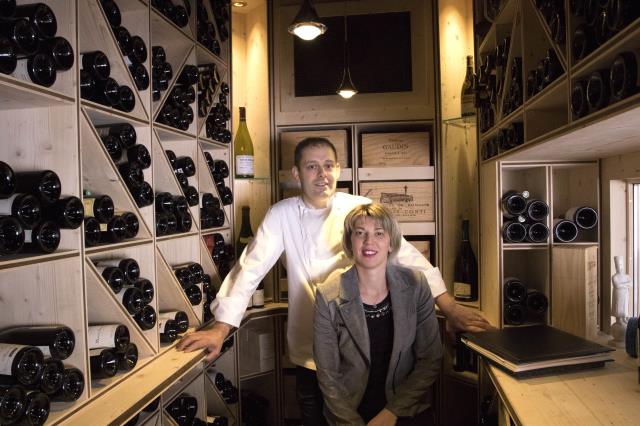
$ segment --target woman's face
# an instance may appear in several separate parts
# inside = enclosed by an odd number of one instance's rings
[[[352,248],[355,262],[357,266],[371,269],[386,265],[389,253],[393,250],[390,244],[390,236],[382,227],[380,223],[373,219],[365,216],[357,218],[351,237]]]

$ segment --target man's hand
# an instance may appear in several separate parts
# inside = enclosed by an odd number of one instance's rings
[[[436,303],[440,309],[445,315],[447,319],[446,325],[447,331],[460,332],[476,332],[490,330],[495,328],[477,311],[457,304],[453,298],[448,293],[444,293],[436,298]]]
[[[381,410],[376,416],[367,423],[367,426],[392,426],[396,425],[397,416],[389,410],[385,408],[385,409]]]
[[[211,329],[191,333],[183,337],[177,345],[176,348],[181,351],[190,352],[201,349],[206,349],[208,353],[206,360],[211,362],[219,353],[224,340],[232,329],[231,325],[221,322],[215,322]]]

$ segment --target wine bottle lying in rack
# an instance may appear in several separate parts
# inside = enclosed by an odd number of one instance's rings
[[[0,341],[3,342],[25,345],[37,346],[43,355],[59,360],[64,360],[71,356],[75,347],[75,336],[72,330],[66,326],[56,325],[43,325],[41,326],[28,326],[14,327],[0,331]]]
[[[626,98],[636,93],[640,90],[640,51],[626,51],[618,55],[610,67],[609,75],[611,98],[615,102]]]
[[[589,113],[589,104],[587,100],[587,82],[583,80],[579,80],[574,83],[572,88],[571,95],[571,108],[574,119],[581,118],[585,116]]]
[[[120,371],[124,371],[124,372],[133,370],[137,364],[139,356],[138,347],[133,343],[131,342],[122,348],[117,350],[116,353],[118,369]]]
[[[90,351],[90,364],[91,380],[100,379],[113,377],[117,374],[118,366],[116,351],[111,348],[106,348],[104,349],[96,349]]]
[[[83,202],[77,197],[73,196],[69,196],[58,200],[51,204],[47,204],[43,205],[43,217],[56,223],[60,228],[67,229],[77,229],[82,223],[85,214]]]
[[[112,0],[100,0],[101,5],[104,13],[110,26],[113,28],[119,27],[121,24],[121,12],[119,8],[116,3]]]
[[[25,424],[37,426],[43,425],[49,417],[50,411],[50,400],[45,393],[38,391],[27,391],[25,403],[25,412],[21,420],[18,420]]]
[[[141,312],[141,311],[145,305],[143,299],[143,295],[141,291],[137,288],[133,287],[122,288],[124,289],[116,294],[116,297],[127,311],[130,315],[135,315]]]
[[[513,218],[524,214],[527,209],[527,201],[530,195],[528,191],[524,191],[520,192],[513,190],[509,190],[503,195],[501,200],[502,212],[503,216],[507,218]]]
[[[42,373],[44,358],[42,351],[37,347],[11,343],[0,343],[0,359],[2,359],[2,363],[0,363],[0,382],[15,383],[28,387],[36,386],[39,382]]]
[[[524,224],[518,221],[508,221],[503,224],[502,231],[502,235],[504,243],[520,243],[524,241],[527,235],[527,232]]]
[[[143,330],[149,330],[155,327],[157,320],[157,315],[155,309],[150,305],[144,305],[139,312],[134,315],[134,319],[139,326]]]
[[[124,349],[130,342],[130,334],[128,329],[125,325],[119,324],[105,324],[103,325],[89,325],[88,330],[88,335],[87,346],[89,350],[101,348],[114,348],[118,350]]]
[[[123,270],[116,266],[110,266],[102,264],[97,264],[96,267],[97,270],[115,294],[120,293],[126,281]]]
[[[554,241],[562,243],[568,243],[573,241],[577,238],[578,234],[578,229],[575,223],[570,220],[560,219],[554,219],[554,228],[553,226]]]
[[[42,220],[42,209],[41,204],[36,197],[30,194],[16,193],[5,199],[0,200],[0,215],[14,217],[20,224],[23,229],[32,229]]]
[[[545,220],[549,213],[549,208],[548,204],[541,200],[535,199],[531,199],[527,201],[526,206],[524,213],[527,220],[539,222]]]
[[[144,278],[140,278],[131,283],[126,287],[134,287],[138,289],[142,292],[143,302],[147,304],[151,303],[153,299],[155,294],[155,290],[152,284],[148,279]]]
[[[158,323],[159,326],[160,340],[161,343],[171,343],[177,340],[179,331],[177,323],[173,319],[162,317],[160,317]]]
[[[583,230],[587,230],[592,229],[596,227],[598,223],[598,214],[596,210],[590,207],[586,206],[580,206],[576,207],[572,207],[568,209],[564,216],[565,219],[573,221],[578,228]]]
[[[158,317],[161,320],[172,320],[176,325],[177,329],[177,333],[180,334],[184,333],[188,330],[189,326],[189,320],[188,316],[185,312],[181,311],[171,311],[167,312],[161,312]]]
[[[539,222],[534,222],[525,224],[526,236],[526,241],[532,243],[543,243],[547,241],[549,234],[549,230],[547,226],[543,223]]]
[[[15,49],[11,41],[7,38],[3,36],[0,36],[0,73],[7,74],[13,73],[17,65],[17,61]]]
[[[96,126],[96,130],[101,137],[111,136],[116,137],[123,149],[127,149],[135,146],[137,139],[136,129],[130,123],[118,123],[115,124]]]
[[[140,277],[140,268],[138,263],[135,259],[129,258],[115,258],[113,259],[100,259],[95,261],[95,266],[98,268],[117,268],[121,270],[125,281],[130,284],[136,282]]]
[[[24,232],[24,243],[22,252],[27,253],[53,253],[59,246],[61,238],[60,228],[56,222],[46,220],[40,222],[32,229],[26,229]]]
[[[198,403],[196,398],[183,393],[167,406],[166,410],[173,419],[180,425],[190,425],[194,423],[198,408]]]
[[[172,0],[152,0],[152,6],[155,8],[167,18],[179,27],[182,28],[187,26],[189,22],[189,15],[188,10],[184,7],[184,3],[176,5]]]
[[[55,394],[49,395],[50,401],[63,402],[72,402],[78,400],[82,395],[84,391],[84,374],[79,369],[72,367],[66,367],[63,372],[62,383],[60,389]]]
[[[58,200],[61,194],[61,183],[57,174],[50,170],[42,171],[15,172],[15,188],[16,192],[30,193],[37,197],[41,202],[52,203]]]
[[[67,39],[63,37],[52,37],[54,38],[40,40],[40,52],[48,55],[52,57],[57,71],[66,71],[71,69],[74,63],[75,55],[73,48]]]

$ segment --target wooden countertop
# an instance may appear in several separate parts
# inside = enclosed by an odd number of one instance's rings
[[[607,364],[604,368],[566,374],[524,379],[516,379],[492,364],[486,364],[489,375],[510,415],[517,424],[525,426],[534,425],[581,425],[640,425],[640,384],[638,383],[637,360],[627,356],[624,350],[617,350],[612,354],[615,361]]]

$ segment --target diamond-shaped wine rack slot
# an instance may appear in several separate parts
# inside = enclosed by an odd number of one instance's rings
[[[238,334],[237,332],[232,335],[234,342],[232,346],[216,358],[210,365],[206,366],[205,373],[206,382],[212,386],[206,388],[207,394],[212,391],[215,396],[207,395],[208,400],[211,398],[212,406],[219,415],[225,412],[229,412],[233,415],[230,420],[234,421],[238,416],[239,404],[227,402],[222,394],[222,390],[217,387],[216,382],[216,374],[221,373],[225,380],[230,382],[234,387],[238,388],[238,379],[234,365],[236,355]],[[225,408],[224,410],[219,404],[222,404]],[[214,401],[217,398],[219,402]]]
[[[218,198],[221,207],[225,215],[224,223],[222,226],[213,228],[204,228],[201,226],[202,231],[229,227],[230,225],[227,206],[223,205],[219,192],[215,183],[213,175],[205,158],[204,153],[201,147],[198,147],[198,156],[197,169],[199,186],[201,201],[202,201],[202,193],[209,193]],[[217,153],[208,152],[214,157]]]
[[[78,182],[79,176],[77,167],[68,167],[67,164],[77,164],[79,156],[77,143],[68,143],[77,137],[77,128],[75,118],[76,114],[75,105],[58,102],[55,106],[31,107],[19,109],[1,109],[0,126],[3,130],[0,139],[0,159],[11,167],[15,172],[52,170],[58,175],[61,185],[61,198],[80,195]],[[14,263],[22,262],[35,256],[43,260],[70,255],[79,251],[82,232],[81,228],[60,230],[60,243],[56,251],[50,254],[29,254],[22,252],[12,255],[0,255],[0,264],[4,266]],[[67,126],[59,126],[59,122],[66,122]]]
[[[58,69],[55,77],[55,81],[48,87],[33,82],[30,77],[27,70],[27,58],[19,59],[16,68],[10,75],[20,82],[21,90],[25,90],[25,86],[38,92],[43,96],[50,96],[72,102],[75,97],[76,88],[75,84],[77,63],[76,26],[75,3],[68,0],[52,0],[46,2],[47,6],[52,10],[56,19],[57,29],[54,37],[63,37],[69,44],[73,51],[74,62],[71,68],[67,70]],[[16,81],[2,73],[0,81],[14,83]],[[2,25],[8,28],[10,24],[9,21],[5,21]],[[6,102],[3,98],[3,103]],[[24,108],[24,105],[19,106]]]
[[[120,12],[121,20],[121,24],[117,29],[109,26],[117,45],[120,46],[118,39],[118,31],[123,31],[124,34],[128,34],[130,38],[137,37],[141,38],[146,47],[147,53],[147,59],[141,64],[145,69],[147,73],[147,88],[143,88],[136,85],[133,86],[139,93],[141,99],[146,113],[148,116],[150,111],[151,81],[151,59],[150,38],[148,20],[149,9],[147,5],[141,1],[119,0],[113,0]],[[131,68],[132,62],[125,57],[122,53],[122,49],[119,50],[124,59],[132,79],[135,83],[134,75]],[[102,8],[104,19],[106,12]]]
[[[197,263],[201,264],[201,247],[199,242],[200,238],[198,235],[191,235],[180,238],[176,238],[169,240],[158,241],[157,246],[162,258],[165,260],[172,274],[174,267],[191,263]],[[204,296],[198,305],[191,305],[199,324],[202,324]],[[196,284],[202,292],[203,287],[202,284]],[[182,291],[178,283],[177,288]]]
[[[188,24],[181,27],[177,24],[168,16],[162,13],[162,11],[151,5],[151,26],[153,31],[159,30],[160,28],[169,35],[174,36],[178,35],[184,38],[194,39],[195,19],[195,0],[186,0],[188,3],[188,8],[186,8],[182,1],[178,1],[166,2],[170,5],[177,5],[186,9],[188,17]],[[191,13],[189,14],[189,9]]]
[[[181,80],[181,76],[186,67],[191,66],[196,66],[196,57],[195,50],[192,49],[182,65],[178,70],[174,69],[175,78],[166,92],[166,96],[163,97],[161,107],[155,112],[154,125],[159,128],[165,128],[173,131],[186,133],[190,136],[194,136],[197,134],[198,124],[198,84],[188,85]],[[186,128],[180,128],[167,122],[166,112],[167,108],[179,111],[179,116],[189,111],[191,115],[191,121]],[[193,94],[193,101],[186,106],[179,101],[185,98],[187,90]]]
[[[528,1],[522,1],[522,16],[533,18],[523,20],[523,29],[524,45],[523,58],[525,98],[528,102],[539,94],[547,91],[550,86],[559,85],[561,81],[566,80],[566,66],[560,58],[561,52],[550,38],[544,27],[544,23],[537,19],[535,7]]]
[[[224,63],[228,64],[230,56],[230,44],[231,34],[229,30],[229,22],[231,15],[228,5],[223,2],[218,2],[216,7],[219,7],[224,16],[218,16],[212,12],[213,2],[202,0],[206,11],[208,20],[214,25],[217,40],[220,46],[220,54],[215,56],[220,58]],[[220,19],[221,17],[228,19],[225,21]],[[225,36],[227,37],[223,37],[223,31]]]
[[[93,105],[113,111],[118,114],[130,116],[146,122],[149,117],[133,80],[108,23],[105,18],[98,0],[91,0],[79,2],[79,35],[80,43],[79,54],[94,51],[101,51],[107,56],[110,66],[110,76],[120,85],[126,85],[130,87],[134,95],[135,105],[132,111],[128,112],[120,111],[83,98],[83,103]]]
[[[207,416],[225,416],[229,421],[229,425],[236,425],[236,419],[235,410],[233,410],[227,405],[213,382],[213,379],[207,374],[205,374],[205,392],[207,404]]]
[[[212,241],[213,236],[206,236],[200,240],[201,250],[201,265],[203,268],[205,274],[209,275],[210,279],[211,289],[214,293],[218,292],[222,283],[217,267],[212,260],[211,253],[212,247],[208,246],[205,240]],[[210,308],[210,304],[214,299],[207,299],[206,288],[203,296],[205,300],[203,308],[203,318],[204,322],[213,318],[213,312],[209,310]],[[208,309],[212,316],[208,319],[206,312]]]
[[[194,309],[195,307],[191,305],[179,283],[175,276],[171,267],[162,255],[160,251],[156,249],[157,284],[159,312],[182,311],[186,313],[189,319],[189,326],[191,330],[198,327],[201,323],[200,319]],[[161,343],[161,352],[173,346],[172,344],[165,344]]]
[[[96,133],[100,133],[96,128],[104,128],[105,126],[116,125],[123,123],[128,123],[135,129],[136,135],[136,145],[143,145],[151,156],[151,129],[147,126],[140,123],[134,120],[126,119],[104,111],[95,109],[88,107],[84,107],[83,110]],[[153,205],[143,206],[138,208],[146,225],[149,230],[153,229],[154,220],[153,219]],[[148,167],[142,171],[144,177],[144,181],[151,184],[152,180],[152,168]],[[113,163],[118,170],[118,165],[127,163],[126,149],[123,147],[123,155],[117,164]],[[112,158],[107,154],[108,159],[113,162]],[[123,181],[126,187],[126,181]],[[130,194],[132,192],[127,188]],[[153,158],[152,160],[152,166],[153,168]]]
[[[141,426],[162,426],[161,418],[161,414],[158,412],[153,413],[149,414],[146,414],[146,417],[144,412],[141,412],[140,415],[138,424]]]
[[[154,101],[152,96],[153,113],[153,117],[156,117],[159,111],[175,82],[183,66],[190,56],[193,49],[193,42],[162,19],[158,18],[152,12],[151,32],[152,48],[158,46],[163,48],[165,55],[165,60],[169,65],[171,69],[171,77],[167,83],[167,89],[160,92],[160,99]],[[159,67],[157,62],[155,68]]]
[[[570,14],[570,10],[565,10],[565,1],[558,1],[552,8],[550,4],[541,9],[535,6],[536,1],[530,0],[526,0],[522,3],[529,3],[526,5],[523,4],[523,10],[530,10],[531,15],[523,15],[533,17],[535,15],[541,28],[544,32],[550,42],[556,50],[559,59],[565,69],[568,63],[566,47],[567,31],[567,18]],[[559,6],[559,9],[556,11],[554,6]],[[545,2],[540,2],[543,7]]]
[[[198,108],[200,108],[201,102],[205,102],[205,116],[198,115],[198,133],[199,137],[211,140],[215,140],[214,136],[207,133],[207,128],[206,123],[207,119],[213,112],[215,106],[221,101],[221,87],[224,82],[229,88],[228,81],[228,71],[227,67],[211,61],[205,57],[198,57],[198,63],[200,71],[212,76],[210,83],[206,77],[202,82],[214,87],[213,93],[207,92],[206,87],[198,87],[200,94],[202,88],[203,97],[208,95],[208,99],[198,99]],[[226,108],[231,109],[231,95],[223,95],[226,100]],[[224,129],[229,129],[230,114],[229,119],[225,121]],[[220,79],[218,83],[215,83],[216,76]]]
[[[184,196],[184,192],[177,180],[176,176],[163,147],[154,132],[153,141],[153,148],[152,152],[154,167],[154,193],[157,197],[157,193],[167,192],[175,196]],[[156,237],[163,239],[168,239],[188,235],[192,235],[196,233],[198,229],[195,223],[196,219],[193,215],[190,207],[188,212],[192,222],[191,229],[186,232],[177,232],[172,234],[158,235],[158,225],[156,217]]]
[[[168,157],[166,157],[166,150],[173,151],[177,158],[186,157],[190,157],[193,161],[196,168],[194,176],[187,177],[189,186],[194,187],[188,191],[193,191],[194,188],[196,192],[199,190],[198,173],[198,155],[197,142],[184,137],[162,129],[155,129],[162,148],[165,152],[166,163],[175,177],[176,175],[173,169],[170,165]],[[189,207],[190,212],[194,220],[192,230],[196,230],[200,229],[200,208],[198,204]],[[185,195],[187,190],[180,186],[181,194]]]
[[[136,345],[138,350],[138,361],[136,367],[128,372],[120,372],[114,377],[105,379],[91,380],[90,396],[95,397],[120,382],[133,372],[139,369],[153,358],[155,352],[154,347],[131,316],[117,299],[115,295],[93,264],[89,258],[85,260],[87,308],[87,320],[89,324],[123,324],[128,328],[130,335],[130,341]]]
[[[501,89],[499,96],[499,116],[503,119],[519,109],[524,104],[524,83],[522,59],[522,36],[521,38],[522,29],[521,16],[517,10],[514,15],[513,27],[510,34],[500,34],[500,38],[496,49],[496,61],[502,74]]]
[[[101,244],[95,247],[87,248],[87,252],[101,251],[106,246],[128,245],[151,239],[152,235],[141,211],[137,206],[118,171],[112,161],[99,137],[86,114],[83,111],[80,115],[80,131],[82,154],[82,176],[83,190],[88,190],[97,195],[109,195],[113,200],[116,212],[133,212],[139,219],[139,232],[133,239],[126,239],[119,243],[109,245]]]
[[[85,377],[85,388],[79,400],[74,402],[52,402],[49,421],[54,421],[64,415],[64,411],[76,406],[88,399],[88,373],[85,334],[85,325],[81,260],[78,255],[72,258],[27,265],[19,268],[11,268],[0,271],[0,294],[5,295],[11,294],[12,298],[4,297],[0,298],[0,327],[4,329],[16,326],[43,325],[65,325],[73,331],[75,338],[75,346],[71,356],[64,361],[67,368],[72,366],[82,371]]]

